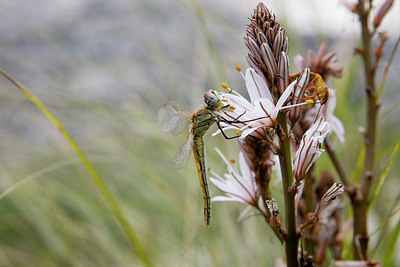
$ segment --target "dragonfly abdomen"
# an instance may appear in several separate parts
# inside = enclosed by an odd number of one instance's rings
[[[206,169],[205,152],[204,143],[202,137],[198,135],[194,135],[193,139],[194,143],[193,148],[193,152],[195,160],[198,173],[199,180],[202,192],[203,199],[204,219],[207,226],[210,224],[211,211],[210,198]]]

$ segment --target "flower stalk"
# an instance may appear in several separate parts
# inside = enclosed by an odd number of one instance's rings
[[[286,119],[286,113],[280,112],[277,119],[280,131],[279,136],[279,142],[280,146],[279,157],[281,171],[282,177],[282,186],[284,198],[285,216],[286,223],[287,237],[285,241],[286,248],[285,253],[286,251],[287,266],[298,266],[298,259],[297,254],[299,237],[297,233],[296,226],[295,194],[290,190],[293,179],[292,172],[292,164],[291,157],[289,132],[288,131]]]
[[[350,182],[344,169],[340,161],[339,160],[335,150],[331,141],[329,137],[327,137],[324,142],[326,150],[338,174],[341,181],[346,187],[350,187],[351,186],[351,182]]]
[[[371,7],[370,3],[366,6],[366,0],[359,0],[358,2],[356,11],[359,17],[361,26],[362,47],[359,51],[362,57],[364,65],[364,72],[366,84],[367,106],[367,127],[364,140],[366,151],[364,162],[364,166],[360,188],[359,198],[355,198],[353,203],[354,223],[353,235],[354,251],[354,258],[357,260],[363,260],[367,259],[368,243],[369,239],[368,235],[367,218],[368,202],[370,190],[374,177],[374,164],[376,133],[378,107],[377,103],[375,79],[375,72],[376,68],[373,66],[372,57],[371,40],[373,35],[369,27],[369,18]]]

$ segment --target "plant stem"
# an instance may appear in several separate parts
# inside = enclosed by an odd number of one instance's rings
[[[280,146],[280,151],[279,156],[282,179],[283,190],[285,209],[285,214],[286,226],[288,233],[287,239],[285,241],[286,254],[287,266],[289,267],[298,266],[298,245],[299,237],[297,233],[296,226],[295,198],[295,195],[290,190],[293,179],[292,174],[292,164],[291,159],[290,140],[287,127],[286,118],[286,114],[281,111],[278,115],[277,121],[282,131],[279,136]]]
[[[328,136],[325,139],[325,147],[332,162],[338,174],[341,181],[346,187],[351,185],[350,181],[348,179],[343,167],[340,162],[335,151],[333,146]]]
[[[367,205],[370,190],[374,176],[374,167],[375,145],[376,135],[377,111],[375,77],[375,70],[372,64],[371,42],[372,34],[369,29],[368,22],[371,6],[366,8],[364,0],[359,0],[357,7],[357,12],[361,23],[362,45],[361,53],[364,64],[364,73],[366,81],[367,107],[367,129],[364,138],[366,150],[366,154],[364,160],[364,165],[363,174],[360,187],[359,197],[353,202],[354,224],[353,236],[354,250],[354,258],[358,260],[363,259],[367,259],[368,244],[367,211]]]
[[[304,191],[303,195],[305,199],[306,203],[306,214],[314,211],[314,193],[313,189],[315,181],[315,169],[313,164],[306,174],[305,180]],[[307,253],[306,256],[315,255],[315,243],[312,238],[312,228],[306,228],[303,234],[303,238],[305,249]]]

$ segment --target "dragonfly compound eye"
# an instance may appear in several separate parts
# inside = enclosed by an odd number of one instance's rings
[[[204,102],[208,105],[211,106],[215,106],[217,105],[219,100],[217,96],[212,92],[211,91],[209,92],[204,93],[203,98],[204,98]]]

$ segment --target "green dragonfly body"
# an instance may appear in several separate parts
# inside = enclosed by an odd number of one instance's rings
[[[208,184],[205,151],[203,136],[207,132],[211,125],[215,123],[220,118],[212,111],[221,110],[229,107],[229,105],[224,106],[221,101],[218,93],[214,91],[211,91],[204,94],[204,99],[206,106],[195,111],[192,115],[186,112],[179,110],[175,104],[171,102],[167,104],[159,111],[158,116],[159,123],[162,130],[171,132],[175,135],[190,127],[189,135],[179,149],[172,161],[174,162],[176,168],[181,168],[185,163],[191,149],[192,150],[196,164],[200,184],[202,192],[203,201],[204,219],[207,226],[210,224],[211,210],[209,189]]]

